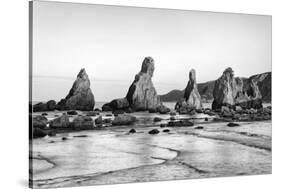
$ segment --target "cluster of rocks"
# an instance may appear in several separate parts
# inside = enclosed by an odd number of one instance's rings
[[[217,120],[228,121],[234,120],[232,121],[254,121],[271,120],[271,106],[257,109],[250,108],[252,109],[243,109],[243,108],[239,106],[235,106],[234,108],[230,108],[226,106],[222,106],[220,112],[218,112],[219,118],[215,119]]]
[[[262,108],[262,97],[258,87],[257,83],[254,79],[250,78],[251,79],[243,80],[244,79],[238,77],[234,77],[234,74],[232,68],[227,68],[223,73],[223,74],[220,78],[216,80],[213,92],[213,95],[214,99],[212,105],[212,109],[219,109],[223,106],[226,106],[232,108],[235,106],[239,106],[243,108],[244,109],[258,109]]]
[[[177,102],[175,106],[175,110],[180,114],[188,114],[190,115],[198,113],[202,113],[207,114],[211,116],[216,116],[224,118],[230,118],[234,120],[244,121],[249,120],[267,120],[271,119],[271,108],[263,108],[262,101],[262,97],[261,93],[257,84],[259,78],[255,77],[251,77],[247,79],[236,77],[234,76],[232,68],[227,68],[223,73],[221,77],[216,80],[213,91],[213,98],[212,109],[204,108],[202,107],[201,98],[197,87],[195,71],[196,70],[192,69],[189,74],[189,79],[186,89],[185,87],[184,97]]]
[[[64,114],[52,120],[48,121],[48,120],[45,116],[39,115],[31,117],[30,118],[30,126],[32,126],[30,129],[30,138],[44,137],[45,135],[54,136],[57,132],[66,131],[89,130],[91,129],[105,127],[110,126],[131,125],[137,121],[136,117],[133,116],[128,114],[124,114],[115,116],[113,119],[107,118],[104,119],[102,116],[98,116],[95,120],[90,116],[86,115],[78,115],[72,116],[68,114],[64,113]],[[71,121],[70,117],[73,117],[73,120]],[[91,116],[92,115],[93,112],[91,112]]]
[[[102,108],[103,111],[124,111],[130,113],[136,111],[149,111],[150,113],[154,113],[158,112],[164,114],[170,112],[170,109],[164,106],[160,100],[160,98],[157,94],[156,90],[152,82],[152,79],[154,71],[154,60],[150,57],[146,57],[142,64],[141,70],[136,76],[127,93],[126,97],[112,100],[112,101],[104,105]]]
[[[43,103],[41,102],[33,106],[33,112],[49,111],[60,110],[77,110],[88,111],[93,110],[95,103],[94,95],[93,94],[90,88],[90,81],[88,76],[84,68],[83,67],[78,74],[76,79],[71,88],[68,94],[65,98],[61,100],[57,103],[53,100],[48,101],[47,103]]]

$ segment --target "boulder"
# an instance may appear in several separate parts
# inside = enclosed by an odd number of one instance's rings
[[[257,82],[252,78],[247,79],[239,78],[240,77],[235,78],[233,72],[232,68],[227,68],[223,73],[223,75],[218,79],[215,82],[213,93],[214,100],[213,101],[212,105],[212,109],[221,109],[222,106],[226,106],[230,108],[235,108],[235,106],[239,106],[245,109],[256,108],[254,109],[262,108],[262,97],[258,87]]]
[[[234,127],[241,126],[237,123],[231,122],[226,125],[229,127]]]
[[[192,106],[188,105],[184,98],[181,99],[177,102],[175,106],[175,110],[180,114],[189,114],[194,110],[195,110],[194,106]]]
[[[121,114],[117,116],[116,116],[112,122],[112,125],[129,125],[133,124],[136,120],[136,117],[133,116],[128,114]]]
[[[53,111],[57,108],[56,103],[56,101],[52,100],[51,100],[46,103],[41,102],[34,105],[33,106],[33,112],[37,112],[48,111]]]
[[[69,120],[69,116],[65,114],[63,114],[63,115],[50,121],[50,128],[57,129],[64,128],[68,128],[72,125],[71,124]]]
[[[170,132],[170,130],[168,129],[164,129],[163,132]]]
[[[136,133],[136,130],[135,129],[131,129],[128,133]]]
[[[152,120],[154,120],[154,122],[158,122],[162,121],[162,118],[158,117],[156,117]]]
[[[120,114],[124,114],[126,112],[123,110],[115,110],[111,113],[115,114],[113,115],[116,116]]]
[[[46,103],[47,105],[47,107],[49,111],[54,111],[56,108],[56,101],[54,100],[50,100]]]
[[[160,113],[161,114],[166,114],[170,112],[170,109],[163,105],[159,105],[156,109],[156,111]]]
[[[157,94],[156,90],[152,82],[152,79],[155,67],[154,66],[154,60],[150,57],[146,57],[142,63],[141,71],[135,76],[135,79],[131,85],[126,96],[126,98],[132,108],[137,111],[154,110],[155,110],[161,113],[168,112],[168,109],[163,106],[160,100],[160,98]]]
[[[112,102],[107,103],[102,106],[102,110],[104,111],[125,110],[128,108],[129,108],[129,103],[126,98],[119,98],[121,99],[117,99],[110,101]]]
[[[80,115],[76,117],[73,121],[73,125],[74,129],[90,129],[94,128],[94,122],[92,118],[88,116],[84,116]]]
[[[103,122],[102,116],[99,116],[99,117],[95,119],[95,123],[98,124],[102,124]]]
[[[78,113],[78,112],[74,110],[67,111],[67,114],[70,115],[77,115]]]
[[[46,103],[38,102],[40,103],[38,103],[34,105],[33,106],[33,112],[37,112],[48,111],[48,107]]]
[[[181,120],[177,121],[172,121],[168,122],[168,125],[166,125],[172,127],[177,126],[186,126],[187,127],[195,125],[193,124],[195,123],[188,121],[190,120]]]
[[[42,129],[46,128],[48,121],[48,119],[46,117],[39,115],[38,116],[32,117],[32,122],[33,128],[38,128]]]
[[[95,103],[94,96],[90,88],[90,81],[86,72],[84,68],[82,69],[81,69],[77,76],[77,77],[70,90],[67,96],[58,103],[58,108],[61,110],[74,110],[89,111],[93,110]]]
[[[41,138],[47,136],[47,132],[39,128],[33,128],[33,138]]]
[[[153,129],[148,132],[150,134],[158,134],[160,131],[157,129]]]

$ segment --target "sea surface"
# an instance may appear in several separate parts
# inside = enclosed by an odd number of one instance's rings
[[[120,126],[110,127],[100,130],[83,131],[57,134],[55,137],[46,137],[38,139],[34,139],[32,145],[32,169],[33,187],[38,188],[63,187],[90,185],[153,181],[231,176],[265,174],[270,174],[272,169],[271,136],[271,121],[249,122],[241,122],[239,127],[227,127],[225,123],[214,123],[203,120],[206,116],[210,121],[212,117],[202,114],[192,116],[182,115],[177,118],[194,118],[195,127],[188,127],[160,128],[159,124],[169,121],[170,115],[150,114],[147,112],[132,113],[138,118],[138,122],[130,126]],[[63,114],[57,111],[48,113],[48,120],[54,119],[54,115]],[[160,132],[158,135],[151,135],[147,133],[156,127]],[[164,120],[158,124],[153,122],[153,117],[162,117]],[[134,127],[137,133],[129,134],[128,131]],[[173,107],[174,103],[165,103],[166,106]],[[204,129],[194,129],[198,126],[202,126]],[[97,103],[96,107],[102,106],[102,103]],[[69,140],[62,140],[62,137],[67,137]],[[169,129],[169,132],[163,132],[164,129]],[[102,116],[106,117],[105,112]]]

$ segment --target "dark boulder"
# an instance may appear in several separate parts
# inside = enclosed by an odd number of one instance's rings
[[[136,133],[136,130],[135,129],[131,129],[131,131],[130,129],[128,133]]]
[[[32,122],[33,128],[38,128],[43,129],[47,127],[48,119],[46,117],[39,115],[38,116],[34,116],[32,119]]]
[[[47,132],[42,129],[38,128],[33,128],[33,138],[41,138],[47,136]]]
[[[168,129],[164,129],[163,132],[170,132],[170,130]]]
[[[182,126],[189,127],[194,125],[194,123],[189,121],[190,120],[181,120],[177,121],[172,121],[168,122],[168,125],[167,126],[173,127],[175,126],[178,127],[176,126],[181,127]]]
[[[99,116],[99,117],[95,119],[95,123],[98,124],[102,124],[103,122],[102,116]]]
[[[74,110],[67,111],[67,114],[70,115],[77,115],[78,113],[78,112]]]
[[[39,102],[41,103],[38,103],[34,105],[33,106],[33,112],[37,112],[48,111],[48,107],[46,103],[45,103]]]
[[[162,121],[162,118],[156,117],[154,118],[154,122],[158,122]]]
[[[56,101],[54,100],[50,100],[46,103],[47,105],[48,111],[54,111],[56,108]]]
[[[241,126],[237,123],[231,122],[226,125],[229,127],[234,127]]]
[[[128,108],[129,108],[129,103],[126,98],[119,98],[121,99],[117,99],[110,101],[112,102],[107,103],[102,106],[102,110],[105,111],[110,111],[125,110]]]
[[[157,129],[153,129],[148,132],[150,134],[158,134],[160,131]]]

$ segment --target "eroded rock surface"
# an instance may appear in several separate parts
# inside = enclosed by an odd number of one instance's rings
[[[201,97],[198,90],[196,80],[196,73],[194,69],[191,69],[189,73],[189,80],[187,85],[184,91],[184,95],[183,99],[179,100],[176,105],[175,109],[179,112],[183,114],[188,113],[195,109],[200,109],[202,108]]]
[[[214,88],[213,93],[214,100],[212,104],[212,109],[220,109],[222,106],[233,107],[236,105],[240,106],[240,107],[248,109],[252,108],[257,109],[262,108],[262,97],[257,84],[257,83],[258,82],[251,78],[247,79],[244,79],[237,77],[235,79],[234,74],[232,68],[227,68],[223,73],[223,74],[220,78],[216,80]]]
[[[93,110],[95,103],[94,96],[90,88],[90,81],[86,72],[85,69],[81,69],[72,87],[67,96],[58,103],[58,106],[60,110],[76,110],[89,111]]]
[[[162,104],[154,86],[152,80],[153,75],[155,67],[154,66],[154,60],[150,57],[146,57],[142,64],[141,71],[136,75],[134,80],[129,89],[127,94],[125,98],[117,99],[114,100],[109,103],[105,104],[102,109],[105,111],[123,110],[137,111],[143,111],[148,110],[151,112],[157,112],[166,113],[170,111],[169,109]]]

